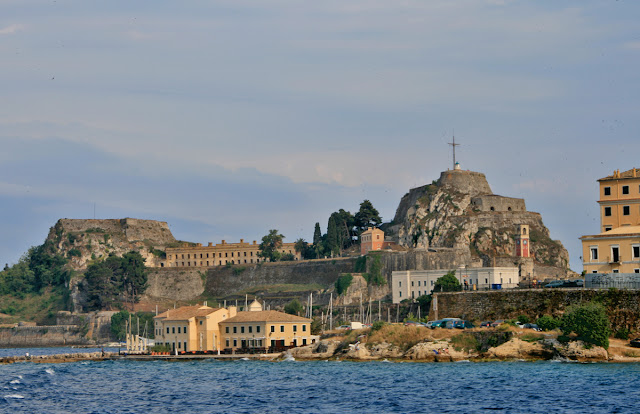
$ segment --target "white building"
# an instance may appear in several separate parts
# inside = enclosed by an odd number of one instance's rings
[[[495,267],[465,268],[463,267],[456,270],[456,277],[465,290],[507,289],[513,288],[517,287],[520,280],[518,267]],[[447,269],[439,270],[423,270],[393,271],[391,285],[393,303],[399,303],[405,299],[414,299],[420,296],[432,293],[436,280],[451,271]]]

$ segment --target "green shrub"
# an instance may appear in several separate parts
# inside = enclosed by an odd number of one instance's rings
[[[545,315],[537,319],[537,324],[539,328],[545,331],[548,331],[556,329],[560,326],[560,320],[556,319],[549,315]]]
[[[602,347],[606,349],[609,347],[609,337],[611,334],[610,323],[605,309],[602,305],[595,303],[588,303],[588,304],[577,306],[571,306],[563,316],[561,322],[561,327],[563,334],[568,335],[573,332],[582,340],[586,343]]]
[[[152,347],[149,347],[149,351],[152,352],[171,352],[171,347],[168,345],[156,345]]]
[[[530,319],[527,315],[521,315],[516,319],[523,324],[531,323],[529,322],[531,321]]]
[[[464,351],[474,350],[478,350],[480,347],[480,343],[474,335],[467,333],[462,333],[451,338],[450,342],[454,347],[456,351],[466,350]]]
[[[367,256],[360,256],[356,261],[354,267],[354,272],[357,273],[362,273],[366,272],[366,266]]]
[[[69,250],[67,254],[68,257],[79,257],[82,255],[81,251],[75,248],[73,248]]]
[[[336,291],[338,295],[340,295],[346,291],[351,284],[353,279],[353,276],[349,273],[348,273],[341,276],[336,280],[335,285]]]
[[[628,340],[631,332],[630,331],[630,330],[626,328],[622,328],[615,332],[615,333],[614,337],[618,339]]]
[[[293,299],[293,300],[286,305],[285,305],[284,309],[285,313],[295,315],[300,315],[304,309],[303,305],[302,305],[298,299]]]
[[[372,333],[377,331],[379,330],[386,325],[386,322],[382,321],[377,321],[372,324],[371,331]]]

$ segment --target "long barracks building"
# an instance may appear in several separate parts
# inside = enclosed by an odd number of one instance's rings
[[[199,243],[193,245],[186,243],[183,247],[169,248],[166,249],[166,260],[160,263],[160,267],[210,267],[227,265],[246,264],[254,264],[264,262],[269,260],[258,256],[260,250],[258,242],[247,243],[241,238],[239,243],[228,243],[224,240],[219,244],[214,245],[210,242],[206,247]],[[292,254],[295,260],[301,260],[301,254],[295,250],[294,243],[283,243],[279,250],[283,254]]]

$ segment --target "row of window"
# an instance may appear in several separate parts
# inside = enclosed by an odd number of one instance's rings
[[[617,262],[621,261],[620,249],[619,245],[611,245],[610,247],[611,251],[610,262]],[[599,257],[599,246],[590,246],[590,261],[598,261]],[[640,259],[640,244],[636,245],[632,245],[631,251],[631,255],[632,259]]]
[[[177,261],[173,263],[173,267],[188,267],[195,266],[193,267],[202,266],[216,266],[215,261],[200,261],[198,266],[198,261],[190,262],[177,262]],[[242,262],[239,258],[237,261],[233,260],[222,260],[218,261],[218,266],[229,264],[242,264]],[[254,264],[254,259],[248,259],[250,260],[244,259],[244,264]],[[255,263],[260,263],[261,259],[255,259]]]
[[[238,327],[240,332],[241,333],[245,333],[245,326],[232,326],[233,334],[238,333]],[[247,329],[248,333],[253,333],[253,326],[248,324]],[[255,325],[255,333],[260,333],[261,329],[260,325]],[[276,329],[276,325],[270,325],[270,333],[274,333]],[[227,326],[226,325],[225,329],[225,333],[229,335],[231,327]],[[285,332],[285,325],[280,325],[280,332]],[[302,332],[307,332],[307,326],[303,324],[302,327]],[[297,332],[298,325],[293,325],[293,332]]]
[[[604,208],[604,216],[608,217],[612,216],[612,207],[608,206],[607,206],[605,207]],[[624,205],[623,208],[623,215],[625,216],[629,216],[630,214],[630,206],[628,205]]]
[[[621,186],[621,191],[623,195],[629,195],[630,193],[630,186],[628,185],[625,185]],[[611,196],[611,187],[604,187],[604,196]],[[639,194],[640,192],[640,185],[639,187]]]
[[[172,327],[166,327],[166,334],[171,334],[169,333],[176,334],[176,327],[174,326]],[[177,328],[177,332],[178,334],[185,333],[186,335],[187,331],[187,327],[186,326],[182,327],[178,326]],[[156,329],[156,335],[160,335],[161,334],[161,330],[160,329]],[[171,329],[171,333],[170,331]]]
[[[254,257],[254,251],[250,251],[248,256],[246,251],[242,252],[225,252],[224,255],[225,258],[230,257]],[[200,252],[199,257],[201,259],[206,258],[210,258],[210,254],[208,253],[205,254]],[[174,259],[185,259],[185,254],[176,254]],[[171,254],[169,254],[167,259],[171,260],[174,256]],[[198,254],[194,252],[193,257],[194,259],[198,258]],[[186,259],[191,259],[191,254],[188,253]],[[217,254],[219,258],[223,257],[221,252]],[[215,258],[215,253],[211,253],[211,258]],[[289,250],[288,253],[293,254],[293,250]],[[287,253],[287,250],[282,250],[282,253]]]
[[[256,347],[260,348],[263,347],[263,339],[240,339],[240,343],[238,339],[232,339],[227,338],[225,341],[226,348],[230,348],[232,343],[234,348],[237,348],[239,343],[243,347],[251,348]],[[283,346],[285,341],[271,340],[271,347]],[[302,338],[302,346],[307,345],[307,338]],[[297,339],[292,339],[292,345],[297,346]]]

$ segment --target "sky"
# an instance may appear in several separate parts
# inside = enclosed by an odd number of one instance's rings
[[[2,0],[0,10],[0,263],[15,263],[32,245],[40,245],[58,218],[137,218],[167,221],[176,239],[202,243],[260,239],[271,229],[278,229],[290,243],[301,237],[310,241],[317,221],[325,232],[328,216],[341,208],[355,213],[364,199],[370,200],[386,222],[392,220],[401,197],[413,187],[430,183],[452,165],[451,138],[460,144],[455,155],[463,168],[485,173],[495,194],[525,198],[528,210],[540,213],[552,236],[568,248],[572,270],[582,271],[579,236],[599,232],[597,179],[638,166],[640,118],[640,2],[604,0],[556,1],[464,0],[328,0],[323,2],[230,0],[150,1]]]

